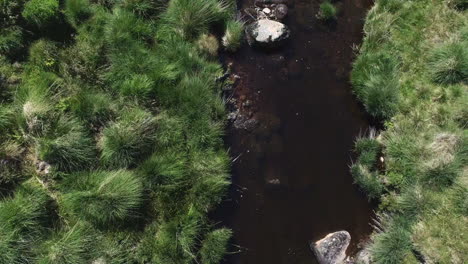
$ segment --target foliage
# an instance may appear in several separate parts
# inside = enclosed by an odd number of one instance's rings
[[[222,38],[222,43],[226,50],[233,52],[240,48],[242,44],[244,31],[244,24],[242,21],[236,20],[228,20],[226,24],[226,28],[224,36]]]
[[[338,10],[337,9],[332,3],[327,0],[320,4],[319,8],[319,12],[317,16],[319,19],[328,20],[336,19],[337,14]]]
[[[70,175],[65,183],[65,187],[71,191],[63,196],[63,202],[64,210],[98,225],[107,225],[121,222],[129,218],[134,217],[142,201],[143,187],[140,179],[135,176],[132,172],[121,170],[119,171],[108,171],[110,172],[99,171],[87,173],[79,173]]]
[[[447,43],[433,50],[430,58],[428,67],[431,74],[433,80],[438,83],[443,84],[452,84],[460,82],[468,83],[468,52],[467,43]]]
[[[40,27],[46,26],[54,20],[58,16],[59,8],[59,0],[29,0],[24,6],[22,13],[22,15],[28,22],[33,23]]]
[[[356,182],[370,195],[381,199],[379,216],[370,246],[372,260],[376,263],[419,263],[421,259],[429,263],[463,263],[468,259],[466,245],[462,237],[468,233],[466,221],[466,189],[468,185],[466,178],[466,119],[465,115],[467,88],[466,28],[467,18],[460,7],[458,1],[404,1],[378,0],[368,14],[364,28],[365,36],[352,72],[351,79],[355,93],[370,114],[381,119],[385,119],[384,129],[375,140],[358,138],[355,149],[359,156],[351,170]],[[375,168],[375,151],[382,155],[382,162]]]
[[[71,24],[75,27],[77,27],[83,22],[91,16],[92,12],[89,0],[66,0],[65,3],[65,14],[68,21]]]
[[[94,242],[91,235],[91,230],[84,223],[78,223],[67,230],[60,230],[53,234],[51,238],[43,243],[38,261],[38,263],[45,264],[78,264],[88,262],[91,260],[93,245]]]
[[[155,117],[148,113],[139,109],[132,109],[123,113],[121,120],[113,123],[104,129],[100,145],[102,150],[101,157],[104,163],[110,166],[115,167],[125,168],[135,164],[139,159],[149,153],[153,150],[155,141],[156,121]]]
[[[225,110],[217,77],[224,72],[215,57],[219,47],[218,38],[229,35],[234,47],[241,30],[240,22],[233,22],[234,1],[202,0],[43,0],[0,0],[0,103],[0,189],[2,197],[0,204],[0,263],[10,264],[35,263],[194,263],[203,259],[221,259],[228,242],[216,237],[223,246],[200,253],[203,241],[214,227],[206,215],[222,200],[229,184],[229,158],[223,144]]]
[[[232,235],[232,231],[228,229],[218,229],[209,233],[203,242],[202,247],[200,251],[202,263],[211,264],[215,264],[220,263],[223,257],[225,250],[226,252],[228,242]]]
[[[378,118],[384,119],[389,118],[396,112],[400,98],[397,63],[395,57],[382,53],[365,53],[356,60],[351,77],[351,81],[355,89],[355,92],[357,96],[363,103],[367,111],[372,115]]]

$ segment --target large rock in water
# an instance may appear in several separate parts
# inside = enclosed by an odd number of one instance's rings
[[[315,242],[316,243],[311,243],[311,247],[315,254],[319,263],[322,264],[339,264],[344,263],[346,256],[346,250],[350,244],[351,238],[350,234],[346,231],[338,231],[340,232],[331,233],[326,236],[322,239]]]
[[[253,23],[246,28],[249,45],[254,46],[270,47],[279,45],[290,36],[290,31],[287,26],[279,22],[272,20],[266,19],[262,19]]]

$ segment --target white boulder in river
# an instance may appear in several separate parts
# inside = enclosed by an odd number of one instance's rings
[[[310,245],[315,254],[317,259],[320,264],[340,264],[344,263],[346,256],[346,250],[350,244],[351,238],[350,234],[346,231],[338,231],[330,234]]]
[[[247,36],[248,41],[251,46],[262,46],[264,47],[275,46],[279,44],[283,41],[289,38],[290,32],[287,26],[279,22],[273,20],[265,19],[260,19],[250,25],[246,28]]]

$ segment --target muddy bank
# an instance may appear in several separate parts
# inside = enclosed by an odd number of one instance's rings
[[[318,239],[333,231],[347,230],[352,236],[349,252],[355,252],[360,241],[371,233],[369,222],[373,211],[364,195],[353,185],[348,166],[351,161],[351,150],[354,138],[369,127],[368,119],[352,95],[349,83],[349,74],[353,57],[353,46],[361,42],[364,15],[370,4],[369,0],[338,1],[340,12],[336,23],[323,24],[316,17],[320,1],[310,0],[291,1],[288,15],[283,22],[291,29],[291,37],[282,48],[268,52],[252,49],[246,45],[238,53],[225,57],[226,63],[232,63],[233,72],[239,76],[233,88],[231,102],[237,106],[244,117],[257,121],[247,129],[230,129],[227,139],[233,157],[238,157],[233,164],[233,184],[228,199],[214,215],[222,226],[228,226],[234,230],[234,247],[230,250],[241,252],[227,257],[226,263],[259,264],[291,264],[314,263],[315,259],[309,247],[309,241]],[[251,7],[253,0],[242,3],[242,8]]]

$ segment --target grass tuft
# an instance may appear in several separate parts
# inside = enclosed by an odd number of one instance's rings
[[[442,84],[453,84],[461,82],[468,83],[468,52],[467,43],[463,42],[459,43],[453,42],[455,43],[448,43],[436,48],[432,51],[429,59],[428,68],[434,82]]]
[[[224,47],[227,51],[234,52],[240,48],[242,44],[243,39],[244,29],[245,26],[243,22],[238,20],[228,20],[226,24],[226,29],[223,37],[222,38],[222,43]]]
[[[319,5],[319,11],[317,15],[317,18],[324,20],[333,20],[337,18],[337,14],[338,10],[337,9],[332,3],[327,0]]]
[[[155,134],[157,127],[156,122],[156,118],[149,113],[139,109],[131,109],[131,110],[124,112],[121,119],[111,124],[103,130],[102,137],[100,141],[101,153],[101,158],[104,163],[112,167],[125,168],[134,165],[154,149],[155,138]]]
[[[208,233],[202,244],[202,248],[200,250],[201,259],[202,263],[207,264],[217,264],[221,262],[224,255],[227,249],[228,243],[232,235],[232,230],[224,228],[222,229],[218,229]]]
[[[44,27],[51,23],[54,19],[58,17],[59,11],[59,0],[29,0],[24,6],[22,13],[22,15],[27,21],[40,27]]]
[[[136,213],[142,202],[143,188],[142,181],[131,172],[123,170],[117,171],[99,171],[87,173],[77,173],[69,176],[63,184],[63,188],[71,190],[63,196],[63,206],[65,211],[99,226],[105,226],[122,223],[122,221],[135,217]]]

